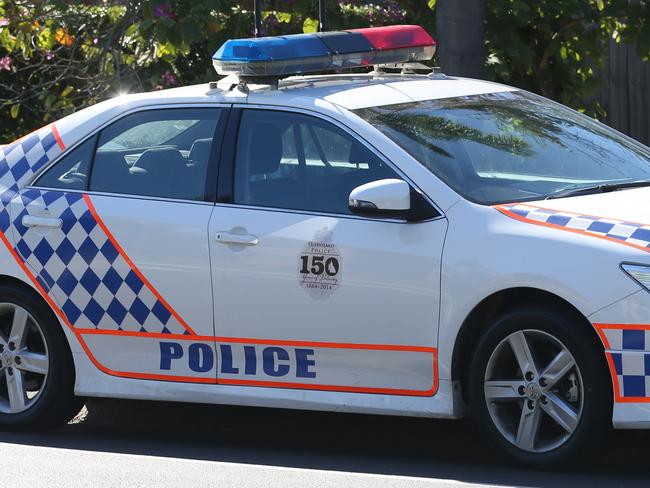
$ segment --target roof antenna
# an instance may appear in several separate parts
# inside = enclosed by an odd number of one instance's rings
[[[325,32],[327,28],[326,25],[326,17],[325,0],[319,0],[319,32]]]
[[[255,30],[254,34],[255,38],[260,37],[262,29],[262,19],[261,14],[262,16],[261,9],[260,0],[254,0],[254,16]]]

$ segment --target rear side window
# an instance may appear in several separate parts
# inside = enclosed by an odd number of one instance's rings
[[[85,190],[87,186],[89,168],[95,146],[96,137],[92,137],[68,153],[38,178],[34,185],[40,187],[61,189],[68,190]]]
[[[350,214],[348,206],[350,192],[359,185],[386,178],[399,178],[394,171],[363,144],[342,130],[330,123],[314,117],[295,113],[253,109],[243,111],[236,153],[234,191],[234,201],[238,204],[342,214]]]
[[[191,200],[205,200],[210,154],[220,112],[218,108],[184,108],[153,110],[129,115],[108,127],[100,133],[91,173],[89,187],[90,191]]]

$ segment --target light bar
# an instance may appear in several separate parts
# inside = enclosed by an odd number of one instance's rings
[[[222,75],[233,74],[246,77],[280,77],[311,72],[370,66],[377,64],[402,63],[429,60],[434,56],[436,43],[422,27],[410,25],[398,25],[353,30],[234,40],[229,40],[213,55],[213,64],[218,73]]]

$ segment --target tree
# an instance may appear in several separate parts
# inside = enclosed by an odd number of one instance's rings
[[[512,0],[488,0],[486,42],[488,54],[486,77],[538,93],[595,116],[603,116],[603,110],[595,100],[593,96],[600,83],[598,74],[608,54],[608,44],[613,37],[616,41],[638,42],[640,56],[647,57],[650,52],[650,2],[643,0],[633,1],[625,0]]]
[[[0,141],[9,141],[62,116],[106,98],[125,92],[146,91],[214,80],[217,76],[212,67],[211,55],[228,38],[251,37],[253,32],[252,0],[241,2],[230,0],[81,0],[0,0]],[[330,28],[349,28],[410,22],[414,21],[396,1],[384,0],[368,3],[344,0],[340,2],[328,1],[328,19]],[[274,35],[316,31],[318,24],[318,3],[314,0],[264,0],[263,5],[263,35]]]
[[[485,78],[485,18],[486,0],[438,0],[436,4],[437,12],[437,29],[438,51],[437,62],[445,74],[477,78]]]
[[[210,56],[228,38],[250,37],[253,33],[252,0],[36,0],[0,0],[0,142],[12,140],[61,116],[122,92],[145,91],[215,80]],[[401,23],[421,24],[439,40],[437,63],[446,73],[497,80],[540,93],[593,115],[603,114],[592,95],[598,84],[598,70],[606,57],[608,40],[637,42],[641,57],[650,55],[650,0],[436,0],[327,0],[328,24],[331,30]],[[318,2],[314,0],[262,0],[264,36],[316,31],[318,24]]]

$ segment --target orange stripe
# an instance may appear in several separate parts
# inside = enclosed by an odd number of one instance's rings
[[[85,335],[110,335],[115,336],[136,337],[154,339],[194,340],[195,341],[210,341],[214,342],[214,336],[205,336],[181,334],[171,334],[148,332],[144,332],[120,330],[96,329],[83,329],[77,328],[80,334]]]
[[[40,283],[31,272],[24,262],[16,252],[2,231],[0,231],[0,238],[3,242],[17,263],[30,279],[46,301],[54,310],[69,328],[74,331],[74,326],[69,321],[63,311],[59,309],[57,305],[43,288]]]
[[[325,385],[303,383],[221,378],[216,378],[215,384],[230,386],[249,386],[312,390],[384,394],[408,396],[432,396],[437,392],[438,382],[437,348],[416,346],[338,343],[328,342],[297,341],[209,336],[191,336],[176,334],[146,333],[131,331],[101,330],[90,329],[86,330],[77,329],[80,335],[102,335],[132,337],[147,339],[165,339],[203,341],[209,342],[297,346],[304,346],[340,349],[375,350],[428,353],[432,354],[433,360],[433,385],[431,389],[425,390],[411,390],[407,389]],[[145,373],[121,373],[116,376],[125,376],[146,379],[168,379],[172,376],[164,376]],[[197,378],[176,376],[177,381],[193,381]],[[105,372],[110,371],[97,363],[97,366]],[[85,348],[88,354],[92,356],[89,350]]]
[[[125,252],[114,237],[98,214],[88,195],[84,193],[83,197],[91,213],[110,241],[136,274],[155,296],[181,325],[192,335],[197,335],[190,327],[161,295],[157,291],[132,261]]]
[[[382,394],[402,396],[415,396],[419,397],[434,396],[438,390],[437,349],[430,348],[433,355],[433,384],[431,388],[427,390],[365,387],[326,385],[310,384],[291,382],[280,382],[260,380],[253,380],[217,378],[217,384],[229,386],[249,386],[309,390],[346,392],[355,393],[363,393]],[[381,346],[384,347],[393,347],[391,346]]]
[[[621,395],[619,381],[615,366],[613,359],[613,354],[610,350],[605,352],[609,368],[614,390],[614,395],[616,403],[650,403],[650,397],[625,397]],[[604,332],[604,329],[616,329],[639,330],[650,330],[650,325],[642,324],[601,324],[599,323],[594,325],[606,349],[611,349],[611,346]]]
[[[600,239],[638,249],[646,252],[650,252],[650,248],[645,247],[616,239],[606,236],[587,232],[583,230],[564,227],[559,225],[546,222],[541,222],[523,217],[506,209],[496,205],[494,208],[505,215],[512,218],[523,222],[573,233]]]
[[[640,330],[650,330],[650,325],[642,324],[593,324],[598,329],[619,329]]]
[[[383,388],[345,386],[307,384],[299,383],[250,380],[235,380],[219,378],[217,382],[218,385],[233,386],[246,386],[276,388],[341,392],[356,393],[361,393],[382,394],[402,396],[432,396],[436,394],[437,386],[435,382],[431,389],[425,391],[419,390]]]
[[[609,327],[605,327],[600,324],[593,324],[606,350],[611,348],[609,341],[604,332],[603,329]]]
[[[52,124],[51,127],[52,132],[61,150],[65,150],[65,146],[61,138],[57,128],[55,124]]]
[[[389,350],[394,351],[417,352],[434,353],[437,349],[423,346],[391,345],[363,344],[353,343],[344,343],[322,342],[281,340],[248,338],[243,338],[221,337],[218,336],[214,338],[218,342],[243,343],[248,344],[280,345],[295,346],[303,346],[327,348],[353,349],[370,350]]]
[[[13,248],[4,233],[0,232],[0,238],[16,261],[54,311],[73,332],[90,361],[98,370],[112,376],[135,379],[212,384],[228,386],[250,386],[308,390],[384,394],[403,396],[432,396],[436,394],[439,387],[437,357],[437,348],[418,346],[359,344],[301,341],[286,341],[267,339],[234,338],[175,334],[148,333],[125,331],[78,329],[71,324],[64,313],[52,299]],[[148,338],[171,338],[179,340],[195,340],[258,344],[279,345],[371,350],[383,350],[432,353],[433,359],[433,384],[431,389],[420,390],[308,384],[287,382],[279,382],[259,380],[246,380],[219,378],[194,377],[118,371],[107,368],[98,361],[83,338],[83,335],[109,335]],[[105,230],[109,238],[113,236]]]
[[[614,392],[614,397],[616,402],[620,402],[624,401],[624,400],[620,393],[620,387],[613,359],[612,353],[606,351],[606,356],[612,380]]]
[[[217,384],[216,377],[212,378],[208,377],[190,377],[170,375],[154,374],[147,373],[127,372],[112,370],[102,365],[94,356],[79,333],[78,337],[80,344],[93,364],[101,371],[112,376],[136,379],[156,380],[165,381],[185,382],[211,384]]]
[[[537,205],[532,205],[525,203],[514,203],[504,206],[515,205],[521,205],[530,208],[562,213],[596,219],[614,220],[626,224],[630,224],[644,226],[650,226],[650,224],[631,221],[623,220],[619,218],[615,218],[600,216],[589,214],[578,213],[539,206]]]
[[[77,329],[81,335],[107,335],[135,337],[154,339],[165,339],[211,341],[225,343],[250,344],[295,346],[298,347],[302,346],[326,348],[354,349],[367,350],[383,350],[413,352],[433,353],[436,352],[436,348],[424,346],[391,345],[349,343],[323,342],[267,339],[249,338],[241,338],[218,336],[190,336],[182,334],[170,334],[130,331],[91,329]]]

